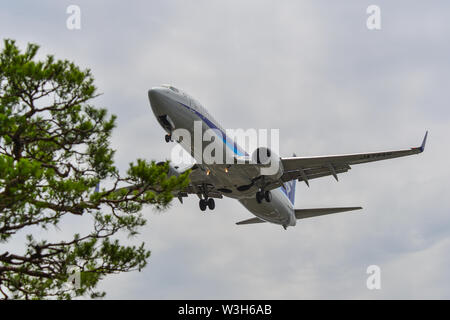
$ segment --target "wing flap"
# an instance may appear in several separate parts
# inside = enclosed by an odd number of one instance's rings
[[[362,209],[362,207],[334,207],[332,208],[325,208],[303,209],[295,209],[295,215],[297,219],[302,219],[325,215],[337,213]]]

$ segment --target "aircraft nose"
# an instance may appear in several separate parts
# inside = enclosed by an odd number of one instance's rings
[[[165,113],[165,109],[167,108],[168,100],[170,99],[166,96],[165,92],[165,88],[158,87],[154,87],[149,90],[148,93],[149,100],[153,111],[157,116]]]
[[[157,87],[152,87],[148,92],[148,96],[150,101],[152,105],[155,103],[157,104],[163,97],[164,95],[161,88]]]

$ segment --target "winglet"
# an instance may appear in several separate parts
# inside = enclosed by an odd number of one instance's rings
[[[426,131],[426,132],[421,145],[419,148],[420,152],[423,152],[425,149],[426,142],[428,133],[428,131]]]

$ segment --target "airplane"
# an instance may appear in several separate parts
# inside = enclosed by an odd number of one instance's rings
[[[149,102],[156,119],[166,132],[165,138],[166,142],[176,141],[195,159],[195,163],[186,169],[191,170],[189,186],[184,190],[177,191],[176,195],[181,203],[190,193],[199,196],[199,205],[201,212],[207,209],[214,210],[215,206],[215,199],[226,197],[237,199],[255,217],[235,223],[239,225],[253,224],[267,222],[280,225],[286,230],[288,226],[296,226],[297,220],[318,216],[362,209],[362,207],[342,207],[299,209],[294,208],[296,182],[303,181],[309,188],[310,180],[326,176],[333,176],[338,182],[338,175],[351,169],[352,165],[418,154],[424,151],[428,133],[427,131],[420,146],[407,149],[376,152],[336,155],[305,157],[279,157],[268,147],[259,147],[250,155],[235,142],[227,136],[225,131],[219,124],[197,100],[183,91],[171,85],[162,85],[149,89],[148,94]],[[203,134],[206,130],[211,129],[217,133],[218,141],[223,149],[223,154],[231,155],[235,161],[222,163],[203,163],[202,158],[202,153],[195,150],[194,144],[189,141],[177,140],[173,134],[178,129],[184,129],[194,137],[195,122],[199,123]],[[260,155],[266,156],[266,160],[274,161],[277,165],[278,170],[270,175],[262,174],[262,168],[267,165],[267,161],[264,164]],[[169,165],[169,175],[178,175],[185,171],[180,171],[178,166]],[[237,160],[242,159],[255,160],[242,163]],[[206,142],[202,141],[202,151]]]

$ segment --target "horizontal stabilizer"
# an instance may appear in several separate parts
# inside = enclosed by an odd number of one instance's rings
[[[258,223],[262,223],[267,222],[259,218],[255,217],[256,218],[253,218],[242,221],[235,223],[238,225],[253,224]]]
[[[330,214],[337,213],[362,209],[362,207],[336,207],[332,208],[325,208],[303,209],[295,209],[295,215],[297,219],[303,219],[313,217]]]

